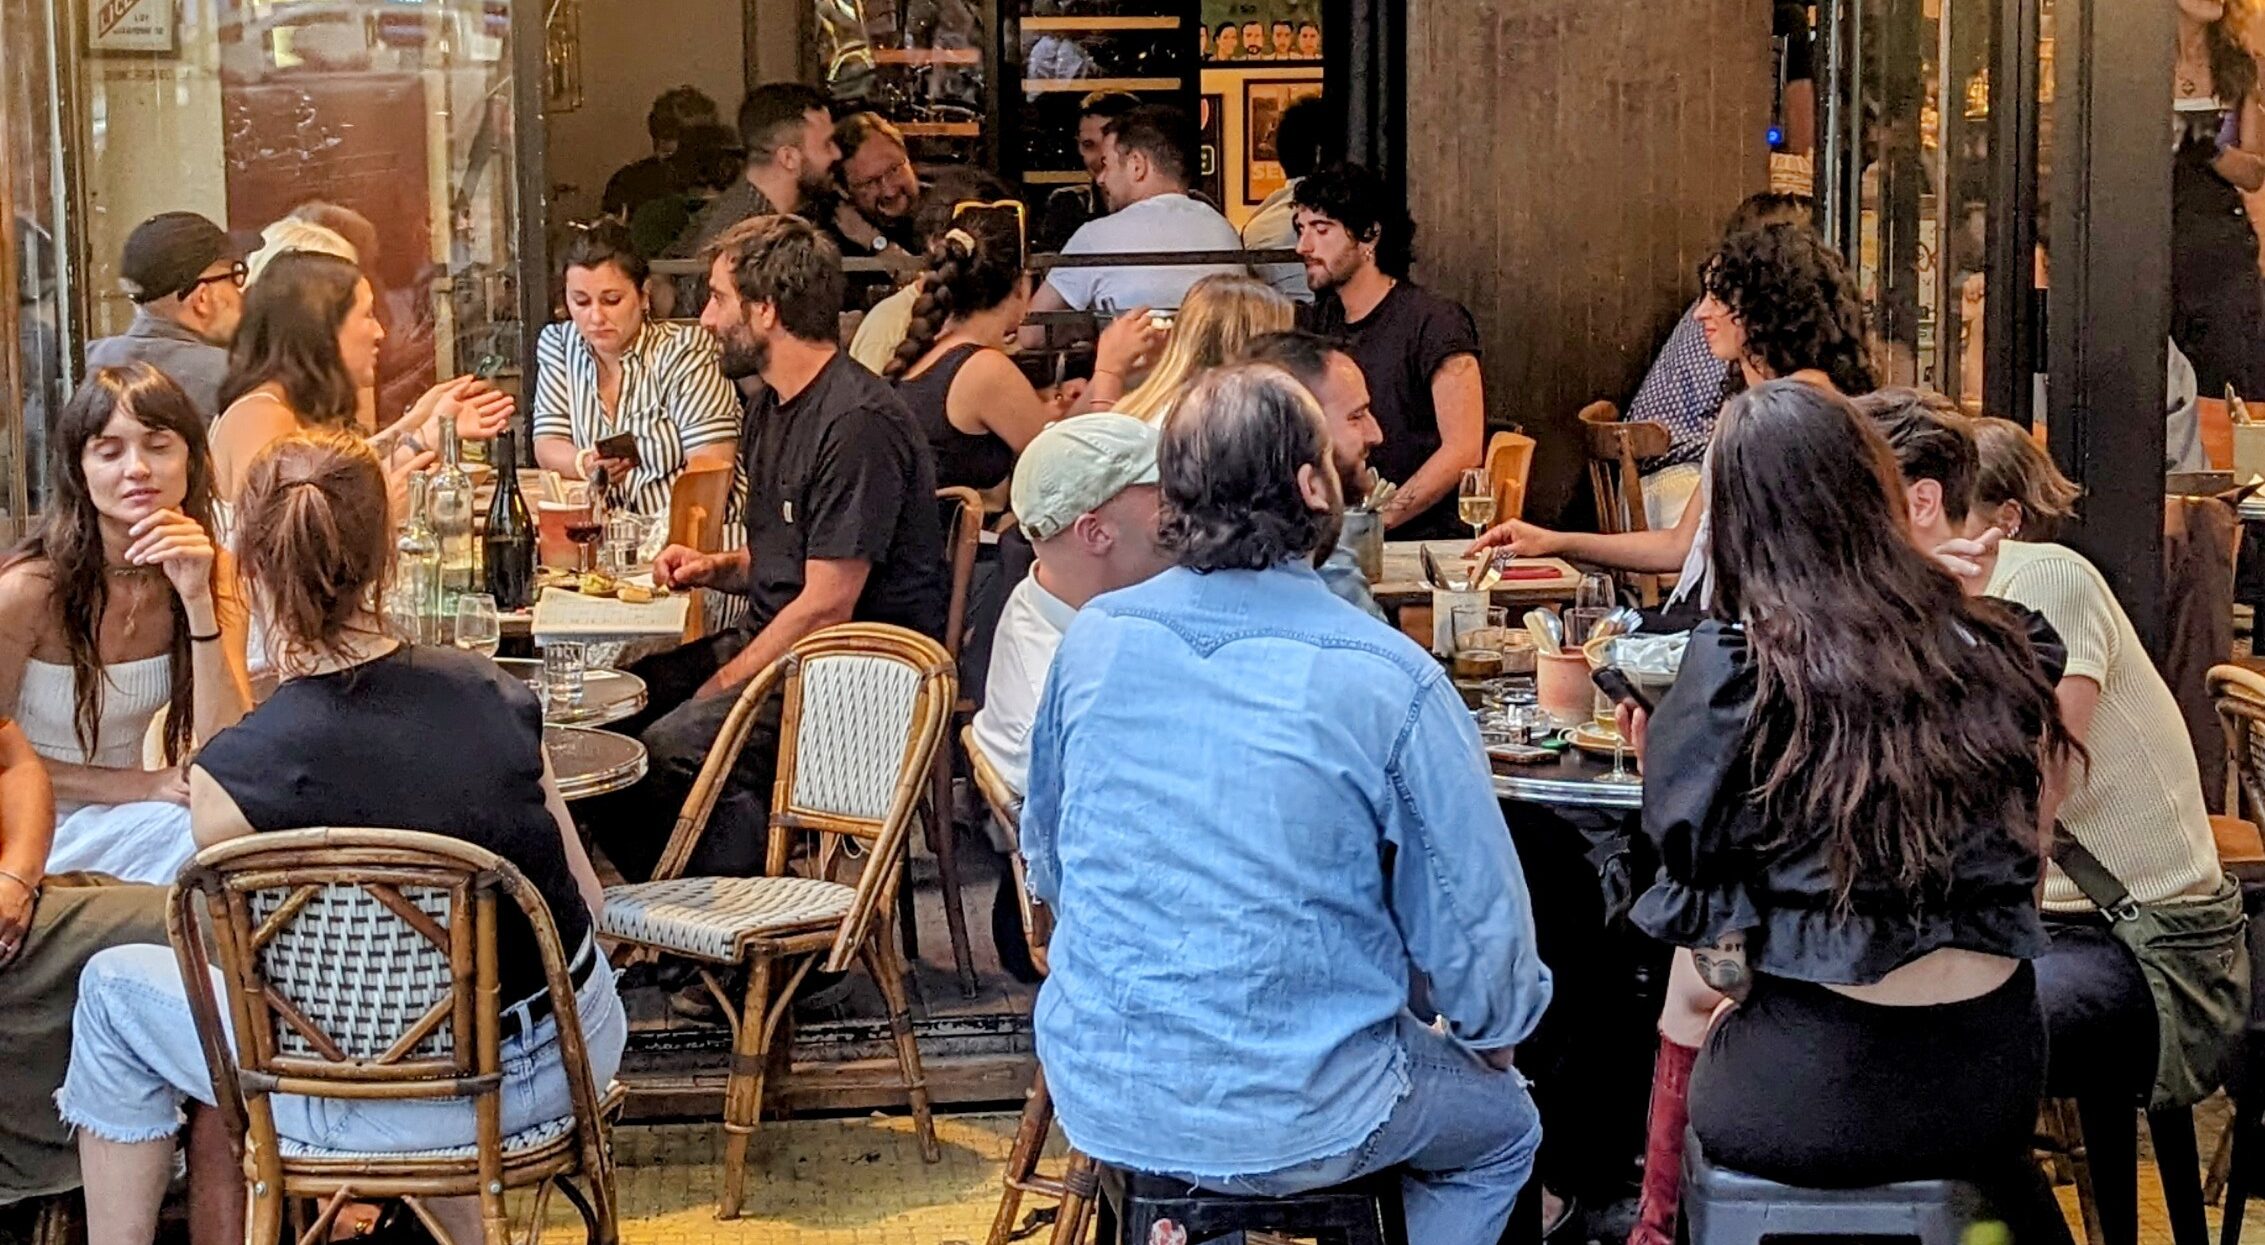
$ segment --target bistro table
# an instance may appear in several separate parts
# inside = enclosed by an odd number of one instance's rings
[[[542,664],[540,660],[523,658],[498,658],[496,663],[507,672],[536,687],[537,697],[543,700],[545,725],[600,727],[623,720],[642,710],[647,705],[647,686],[640,677],[623,671],[608,669],[588,669],[584,677],[584,693],[579,704],[563,711],[554,709],[541,691]]]
[[[1611,761],[1568,746],[1556,761],[1525,765],[1491,764],[1495,792],[1499,799],[1525,801],[1554,807],[1617,810],[1640,810],[1643,790],[1641,784],[1618,784],[1599,781],[1611,770]]]
[[[1460,567],[1468,562],[1461,553],[1470,543],[1465,540],[1437,540],[1429,541],[1386,541],[1383,549],[1382,572],[1371,591],[1378,604],[1386,609],[1432,603],[1432,589],[1423,576],[1420,552],[1426,545],[1443,567]],[[1503,563],[1505,570],[1511,567],[1545,567],[1557,573],[1549,578],[1505,579],[1489,591],[1496,604],[1532,606],[1573,601],[1583,576],[1571,563],[1557,558],[1521,558]]]
[[[561,795],[569,802],[622,790],[644,777],[647,767],[647,752],[641,741],[619,734],[581,726],[545,725],[543,744]]]

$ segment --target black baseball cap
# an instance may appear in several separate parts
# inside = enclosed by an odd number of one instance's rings
[[[123,246],[120,263],[121,284],[135,303],[145,303],[184,292],[207,268],[223,260],[241,260],[258,249],[262,242],[257,234],[233,234],[193,212],[166,212],[149,218],[134,229]]]

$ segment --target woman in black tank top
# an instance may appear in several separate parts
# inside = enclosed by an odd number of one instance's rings
[[[936,458],[938,486],[993,490],[1005,483],[1022,448],[1046,424],[1050,411],[1014,362],[1000,347],[1020,325],[1031,298],[1031,284],[1021,265],[1020,240],[1010,220],[989,213],[969,213],[931,247],[907,336],[884,371],[922,429]]]

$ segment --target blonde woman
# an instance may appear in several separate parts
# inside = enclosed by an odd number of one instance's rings
[[[1181,392],[1204,372],[1239,357],[1252,339],[1294,327],[1294,304],[1265,280],[1243,273],[1209,275],[1193,284],[1179,310],[1163,355],[1139,386],[1126,393],[1126,378],[1099,362],[1084,404],[1086,410],[1116,410],[1154,423],[1164,418]]]

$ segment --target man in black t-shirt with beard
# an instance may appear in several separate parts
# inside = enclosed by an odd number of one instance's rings
[[[1465,308],[1406,280],[1412,227],[1375,174],[1357,164],[1340,163],[1316,171],[1300,182],[1293,199],[1297,246],[1316,303],[1302,314],[1309,329],[1349,342],[1348,352],[1362,369],[1384,439],[1369,457],[1378,474],[1401,485],[1381,514],[1387,527],[1400,539],[1452,537],[1461,532],[1454,509],[1462,470],[1481,466],[1484,449],[1484,403],[1475,324]]]
[[[709,554],[673,544],[655,559],[654,580],[675,589],[707,588],[746,596],[750,613],[744,626],[644,659],[630,668],[648,684],[648,708],[613,729],[639,737],[648,748],[648,776],[627,792],[593,804],[585,819],[613,864],[633,881],[648,877],[666,845],[670,829],[742,687],[820,628],[851,621],[887,623],[941,638],[949,595],[933,463],[926,442],[891,387],[842,353],[834,341],[845,282],[837,250],[809,222],[782,214],[741,222],[712,243],[703,324],[722,346],[721,367],[734,380],[758,375],[764,384],[747,403],[740,458],[748,479],[745,547]],[[775,697],[762,710],[686,871],[690,875],[751,876],[762,870],[768,802],[778,746],[779,710]]]

